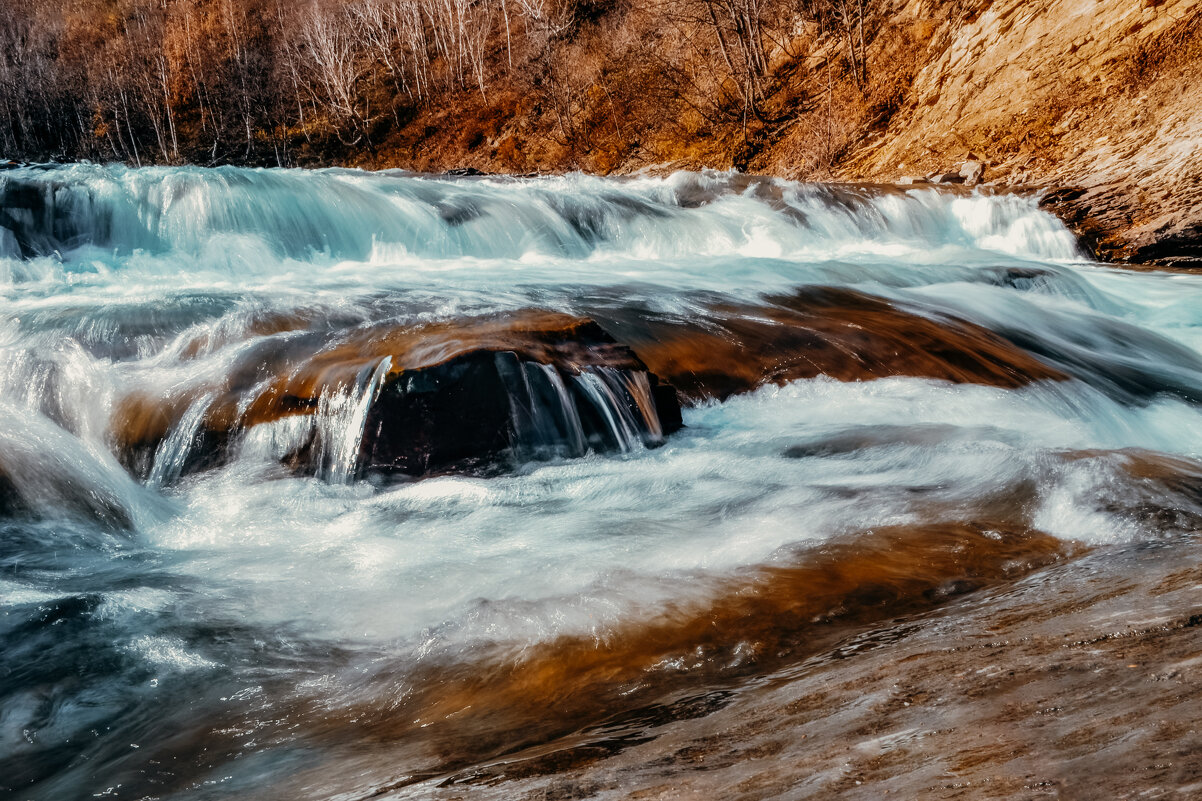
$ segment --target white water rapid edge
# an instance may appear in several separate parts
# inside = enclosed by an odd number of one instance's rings
[[[928,610],[1098,549],[1167,540],[1198,529],[1202,510],[1202,277],[1122,271],[1083,260],[1070,233],[1027,196],[794,183],[713,173],[631,178],[440,178],[384,172],[71,166],[0,172],[0,790],[10,798],[366,798],[377,792],[437,796],[439,783],[510,754],[652,742],[662,722],[709,712],[679,699],[724,698],[870,624]],[[578,764],[543,760],[545,774]]]

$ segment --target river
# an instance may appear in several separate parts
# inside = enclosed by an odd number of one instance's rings
[[[566,774],[637,748],[655,765],[661,734],[684,721],[720,736],[729,703],[817,660],[836,678],[829,656],[869,630],[884,660],[910,625],[1040,582],[1042,604],[1084,582],[1073,564],[1129,565],[1133,548],[1187,540],[1202,524],[1202,282],[1187,274],[1131,272],[1087,261],[1068,230],[1028,197],[958,190],[814,185],[712,172],[658,177],[437,178],[396,172],[143,168],[79,164],[0,172],[0,787],[13,799],[434,797],[471,782],[508,798],[507,782]],[[593,789],[628,797],[621,781]]]

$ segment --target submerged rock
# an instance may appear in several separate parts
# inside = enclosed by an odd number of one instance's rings
[[[853,290],[810,286],[792,295],[769,298],[764,305],[715,303],[697,317],[683,319],[626,311],[598,313],[603,323],[637,351],[653,372],[674,385],[687,400],[721,399],[766,384],[825,375],[845,382],[893,376],[910,376],[1012,388],[1043,380],[1064,380],[1068,376],[987,329],[959,318],[902,308],[885,299]]]
[[[358,736],[378,740],[446,737],[449,729],[480,735],[461,738],[455,757],[468,763],[486,761],[496,752],[517,753],[575,732],[617,727],[615,721],[638,722],[638,733],[687,717],[705,717],[724,706],[714,686],[737,687],[741,682],[834,648],[841,640],[880,621],[938,607],[958,595],[1006,584],[1041,566],[1062,561],[1077,549],[1043,532],[994,521],[889,526],[777,555],[771,565],[740,571],[725,579],[704,573],[690,578],[707,592],[621,621],[595,632],[568,634],[536,643],[516,653],[501,646],[479,648],[465,660],[417,664],[405,677],[410,690],[400,710],[355,705],[326,720],[337,735],[353,724]],[[512,763],[487,765],[455,776],[458,785],[565,770],[565,763],[535,759],[508,775]],[[692,698],[699,688],[709,689],[717,702],[695,704],[684,714],[660,707],[661,698]],[[624,743],[610,734],[613,754],[653,737]],[[444,776],[455,764],[436,764],[422,767]],[[433,722],[419,728],[404,725],[414,719]]]
[[[500,785],[514,798],[537,799],[566,787],[620,786],[625,797],[662,797],[684,785],[691,796],[751,801],[767,798],[914,799],[1133,798],[1160,792],[1167,798],[1196,796],[1202,768],[1194,757],[1202,743],[1196,724],[1202,689],[1192,672],[1202,638],[1196,588],[1202,579],[1202,544],[1191,537],[1106,547],[1044,568],[1024,552],[1017,564],[1036,571],[1027,580],[987,586],[967,597],[952,596],[928,613],[871,624],[851,634],[835,620],[808,631],[811,657],[776,670],[765,669],[753,681],[704,685],[697,677],[700,658],[687,650],[691,693],[692,708],[663,702],[626,714],[639,738],[616,739],[613,709],[599,726],[572,721],[571,735],[525,748],[510,744],[503,760],[491,758],[447,778],[431,768],[408,789],[411,797],[449,799]],[[889,597],[872,573],[896,562],[892,550],[883,550],[865,573],[848,571],[846,577],[863,581],[857,602]],[[485,703],[466,708],[465,718],[522,714],[505,686]],[[477,670],[471,676],[500,676],[517,686],[516,671]],[[740,617],[732,626],[749,631],[740,647],[760,632]],[[609,636],[601,641],[607,655],[625,641]],[[935,578],[928,562],[915,562],[914,573]],[[810,585],[802,583],[801,604],[812,604]],[[661,669],[650,675],[667,684],[674,672]],[[749,609],[764,597],[758,592],[744,602]],[[998,532],[965,539],[974,546]],[[516,733],[528,730],[512,725],[495,729]]]
[[[473,350],[438,365],[388,374],[367,416],[359,458],[360,469],[372,472],[419,474],[452,469],[470,469],[503,461],[511,454],[518,457],[581,456],[591,450],[599,452],[627,451],[639,445],[658,445],[665,434],[681,428],[679,406],[672,388],[664,385],[627,349],[620,366],[606,359],[574,365],[556,360],[545,362],[524,358],[520,352]]]
[[[340,480],[371,473],[418,475],[493,469],[513,461],[629,449],[654,445],[682,425],[674,388],[661,383],[627,346],[619,344],[594,321],[546,312],[523,312],[416,326],[370,326],[337,336],[317,332],[269,337],[247,350],[220,387],[201,387],[171,398],[129,396],[118,409],[113,427],[119,453],[135,475],[166,481],[228,460],[236,443],[262,426],[282,428],[269,438],[285,463],[299,472]]]
[[[141,489],[107,453],[88,447],[82,440],[45,417],[31,410],[5,404],[0,406],[11,427],[0,432],[0,519],[76,521],[112,530],[133,529],[138,507],[142,502]]]
[[[0,237],[11,237],[18,247],[21,256],[27,258],[52,254],[65,242],[75,240],[79,235],[71,215],[72,205],[69,200],[56,201],[59,185],[54,182],[42,184],[7,175],[0,183]]]
[[[265,321],[217,386],[197,385],[168,397],[137,395],[123,399],[112,422],[116,449],[133,474],[159,484],[224,463],[244,447],[252,447],[296,471],[338,481],[374,474],[424,475],[448,472],[489,472],[524,461],[626,451],[656,444],[681,426],[680,401],[720,399],[764,385],[824,375],[844,382],[905,375],[1012,388],[1043,380],[1064,380],[1064,373],[1010,341],[965,320],[846,289],[808,287],[792,295],[767,298],[761,305],[719,301],[685,318],[650,313],[623,302],[617,309],[593,309],[592,319],[532,310],[412,326],[377,324],[330,333],[287,321]],[[181,358],[201,357],[213,343],[181,347]]]

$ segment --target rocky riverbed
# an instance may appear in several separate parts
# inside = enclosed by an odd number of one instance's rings
[[[383,797],[1005,797],[1196,790],[1197,543],[1202,514],[1202,288],[1196,274],[1122,271],[1087,259],[1070,232],[1031,197],[1007,191],[806,184],[712,172],[632,179],[441,177],[345,170],[143,169],[80,164],[1,173],[0,254],[0,644],[0,789],[17,798],[348,799]]]
[[[1196,679],[1202,666],[1202,543],[1191,535],[1138,546],[1108,547],[1037,572],[1017,582],[957,600],[942,609],[849,633],[803,662],[749,684],[675,699],[659,721],[654,715],[499,759],[470,771],[446,774],[382,796],[386,798],[723,799],[997,799],[1190,798],[1202,792],[1202,691]]]

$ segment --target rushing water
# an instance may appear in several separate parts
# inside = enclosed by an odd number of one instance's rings
[[[115,168],[79,165],[0,172],[0,654],[0,785],[11,798],[359,798],[562,738],[653,737],[656,721],[684,713],[669,702],[683,693],[732,692],[759,673],[824,648],[823,621],[851,627],[940,604],[943,599],[1094,548],[1192,531],[1202,516],[1202,281],[1194,276],[1127,272],[1085,262],[1068,231],[1027,197],[797,184],[707,173],[657,178],[438,179],[387,173]],[[840,299],[846,361],[686,395],[681,431],[663,428],[649,372],[598,365],[564,371],[525,357],[493,366],[514,403],[512,447],[486,465],[379,473],[362,461],[396,370],[439,362],[427,352],[389,350],[390,331],[438,331],[437,337],[506,337],[477,323],[531,311],[591,319],[657,370],[666,329],[687,340],[707,332],[748,356],[779,344],[780,318],[819,290]],[[1009,355],[1005,375],[966,363],[955,345],[939,345],[952,379],[921,365],[931,333],[905,361],[899,354],[924,324]],[[301,381],[313,354],[324,354],[311,408],[252,421],[277,379]],[[894,308],[909,315],[882,352],[877,321]],[[225,402],[238,422],[207,439]],[[343,375],[339,346],[363,344]],[[158,431],[138,452],[129,429]],[[438,431],[471,432],[470,413]]]

